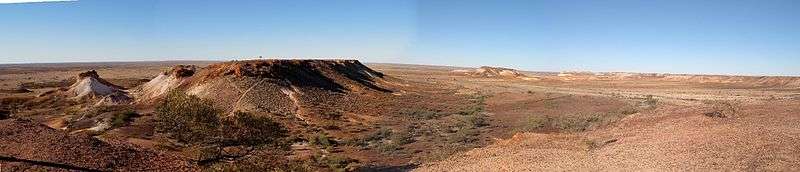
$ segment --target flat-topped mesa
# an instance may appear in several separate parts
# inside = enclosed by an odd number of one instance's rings
[[[210,100],[218,108],[226,112],[242,111],[247,112],[275,114],[294,114],[301,120],[312,123],[323,118],[314,117],[324,112],[335,110],[328,107],[347,102],[351,103],[369,97],[392,96],[391,92],[399,87],[395,82],[399,81],[394,78],[390,78],[379,72],[373,70],[356,60],[288,60],[267,59],[261,60],[228,61],[209,65],[199,70],[176,87],[166,89],[163,93],[175,90],[204,99]],[[156,100],[168,94],[163,94],[159,96],[154,96],[152,100]]]
[[[590,71],[561,71],[557,76],[561,77],[565,77],[582,76],[594,76],[599,75],[595,73]]]
[[[389,91],[379,87],[374,82],[383,78],[383,74],[369,68],[356,60],[285,60],[271,59],[269,60],[255,60],[233,61],[215,64],[210,65],[198,74],[196,81],[203,82],[226,76],[245,77],[267,79],[286,86],[316,88],[333,91],[340,92],[347,90],[351,90],[370,89],[382,91]]]
[[[293,70],[319,70],[325,68],[336,69],[340,72],[354,72],[366,75],[370,77],[381,77],[384,75],[371,69],[370,69],[356,60],[290,60],[271,59],[267,60],[256,60],[234,61],[219,63],[210,65],[206,68],[213,73],[206,73],[205,77],[212,77],[228,75],[259,77],[282,78],[289,75],[280,75]]]
[[[483,66],[475,70],[474,75],[486,77],[524,77],[525,75],[520,73],[516,70],[515,69],[496,67]]]
[[[381,73],[373,70],[356,60],[288,60],[266,59],[260,60],[231,61],[212,64],[197,70],[195,66],[177,66],[144,84],[134,92],[138,103],[155,103],[173,90],[211,100],[220,108],[230,112],[247,110],[271,112],[306,113],[295,111],[303,108],[304,104],[308,103],[312,104],[340,100],[345,97],[368,94],[384,95],[396,88],[395,78],[387,78]]]

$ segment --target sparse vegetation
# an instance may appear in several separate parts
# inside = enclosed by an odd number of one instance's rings
[[[628,106],[626,106],[619,110],[619,114],[620,113],[623,115],[631,115],[639,112],[639,110],[634,107]]]
[[[546,100],[542,102],[545,108],[550,109],[557,109],[559,106],[558,102],[557,102],[553,100]]]
[[[315,160],[318,164],[322,164],[327,166],[330,169],[337,172],[351,171],[355,171],[355,167],[354,165],[359,161],[357,161],[353,159],[342,156],[334,155],[317,155],[315,159]]]
[[[392,139],[392,143],[397,143],[395,144],[403,145],[408,144],[414,142],[413,137],[414,137],[411,130],[410,129],[406,129],[404,130],[400,130],[396,132],[392,132],[390,138],[391,141]]]
[[[276,152],[265,150],[251,152],[251,156],[244,157],[234,162],[218,162],[208,165],[207,171],[221,171],[225,172],[244,171],[288,171],[295,172],[314,171],[309,167],[311,166],[309,162],[293,161],[286,158],[286,152]]]
[[[156,109],[156,130],[179,142],[199,149],[196,158],[201,164],[214,164],[222,160],[230,161],[235,169],[248,169],[258,167],[258,164],[239,163],[238,159],[262,150],[280,150],[289,149],[285,139],[288,131],[279,124],[268,117],[256,116],[250,113],[236,112],[231,116],[221,118],[218,110],[214,109],[211,103],[194,96],[179,92],[171,92]],[[270,149],[261,149],[268,146]]]
[[[530,116],[526,121],[521,130],[526,131],[534,131],[539,130],[544,128],[548,125],[550,124],[550,120],[552,120],[552,118],[546,117],[534,116]]]
[[[657,99],[652,95],[646,95],[644,98],[644,99],[640,104],[639,106],[643,109],[654,109],[657,107],[658,103],[658,99]]]
[[[111,121],[112,127],[117,128],[117,127],[121,127],[127,125],[127,123],[129,123],[133,117],[138,116],[138,115],[139,114],[132,110],[127,110],[120,113],[117,113],[116,115],[112,117]]]
[[[440,117],[445,115],[443,114],[435,111],[424,109],[415,109],[401,113],[404,116],[410,117],[414,119],[422,119],[427,120],[439,118]]]
[[[461,117],[461,123],[458,124],[461,125],[467,128],[477,128],[487,126],[489,125],[486,115],[480,113],[472,115],[462,116]]]
[[[485,109],[485,99],[488,97],[484,95],[477,95],[472,99],[473,105],[468,107],[467,108],[457,113],[460,115],[468,116],[475,115],[482,113]]]
[[[485,111],[485,100],[486,96],[477,96],[474,100],[474,105],[469,107],[465,110],[460,112],[456,119],[457,121],[448,132],[450,132],[446,138],[447,142],[451,143],[454,149],[460,149],[473,147],[476,142],[480,140],[480,130],[481,128],[489,125],[488,118],[484,111]]]
[[[219,111],[215,109],[209,101],[203,100],[195,96],[188,95],[182,92],[175,91],[168,94],[160,105],[156,106],[156,115],[157,121],[155,129],[159,132],[166,133],[172,138],[184,143],[194,143],[209,142],[215,136],[220,125],[220,121],[218,116]]]
[[[195,171],[328,171],[374,170],[379,171],[435,166],[439,162],[448,165],[470,164],[476,158],[525,159],[532,163],[552,163],[584,151],[601,150],[611,152],[637,145],[646,145],[703,147],[704,142],[685,138],[686,134],[718,136],[721,132],[743,137],[714,137],[755,141],[759,144],[736,144],[732,146],[760,145],[778,141],[783,143],[781,132],[793,124],[789,116],[799,110],[790,106],[799,98],[794,87],[780,88],[750,86],[745,79],[741,84],[734,78],[723,83],[686,84],[677,77],[670,77],[668,82],[657,81],[663,76],[615,77],[604,75],[559,77],[552,73],[546,73],[532,80],[493,78],[477,78],[439,70],[417,69],[380,64],[380,69],[399,77],[362,77],[363,73],[337,68],[322,68],[314,62],[261,62],[251,67],[247,61],[203,69],[195,77],[182,80],[176,85],[156,85],[208,95],[208,100],[178,92],[141,97],[137,89],[130,89],[134,105],[114,106],[107,102],[97,103],[99,96],[73,100],[68,89],[35,89],[28,93],[5,93],[0,101],[0,120],[10,113],[13,119],[1,121],[31,120],[32,129],[8,127],[13,134],[34,131],[24,137],[5,139],[11,152],[19,150],[13,148],[48,148],[54,161],[78,165],[87,158],[110,159],[102,149],[94,149],[98,144],[124,148],[128,144],[144,146],[142,151],[155,151],[110,168],[128,165],[156,170],[166,163],[200,166]],[[145,81],[133,79],[153,76],[118,76],[139,68],[125,65],[125,70],[112,72],[109,81],[117,85],[136,85]],[[100,134],[97,141],[73,143],[50,139],[65,134],[69,136]],[[511,129],[520,132],[535,132],[540,134],[521,134],[474,154],[459,154],[474,148],[496,143],[493,139],[509,139]],[[751,126],[770,126],[761,132],[743,132],[737,129]],[[29,146],[16,141],[42,140],[59,148],[44,144]],[[650,148],[627,152],[633,158],[644,153],[654,153]],[[557,156],[526,156],[544,149]],[[56,81],[62,77],[36,77],[19,82],[29,82],[41,79]],[[38,135],[40,131],[59,134],[45,138]],[[148,113],[138,119],[133,107]],[[248,112],[228,112],[229,105]],[[89,167],[108,171],[112,169],[85,164]],[[12,88],[16,82],[3,82],[10,84],[2,89]],[[625,117],[625,125],[613,126]],[[619,137],[620,145],[609,144],[617,140],[611,137]],[[69,157],[52,156],[75,152]],[[145,70],[164,68],[162,64]],[[655,140],[665,136],[670,142]],[[656,155],[668,150],[655,149]],[[59,73],[74,73],[74,68]],[[139,160],[149,158],[160,163]],[[754,164],[775,163],[768,160]],[[281,124],[292,128],[289,133]],[[40,124],[65,130],[54,130]],[[446,158],[463,158],[468,158],[440,161]],[[743,101],[744,107],[737,104],[737,100]],[[109,67],[103,72],[117,70]],[[349,72],[341,76],[335,72]],[[347,63],[336,63],[345,68]],[[153,134],[150,126],[158,129]],[[155,108],[151,117],[149,108]],[[358,158],[362,163],[349,158]]]
[[[638,113],[638,110],[630,106],[626,106],[618,110],[604,113],[587,113],[567,114],[556,116],[530,115],[521,128],[516,131],[531,131],[535,132],[537,131],[542,132],[546,131],[569,132],[580,132],[590,130],[595,128],[609,125],[628,115]]]
[[[325,149],[329,149],[334,147],[336,142],[330,138],[327,134],[323,133],[318,133],[311,136],[307,139],[311,145],[317,145]]]
[[[479,136],[480,132],[478,130],[471,128],[462,128],[457,131],[449,136],[448,139],[449,143],[464,144],[469,145],[467,144],[473,143],[479,140],[478,136]]]
[[[261,117],[255,116],[249,113],[239,112],[235,112],[234,116],[222,120],[221,137],[220,142],[222,146],[260,146],[268,144],[278,143],[284,141],[280,139],[287,137],[287,130],[278,123],[267,117]]]
[[[484,111],[483,106],[471,106],[470,108],[463,110],[458,113],[460,115],[466,116],[470,116],[478,114]]]
[[[713,101],[707,100],[702,103],[709,105],[711,109],[709,112],[703,113],[704,116],[715,118],[725,118],[736,115],[740,108],[741,104],[740,102],[730,101],[717,100]]]
[[[392,131],[391,129],[387,128],[382,128],[375,132],[366,136],[345,141],[345,144],[350,145],[357,146],[365,148],[374,148],[384,153],[393,153],[404,148],[401,146],[415,142],[414,137],[412,129],[408,129]]]

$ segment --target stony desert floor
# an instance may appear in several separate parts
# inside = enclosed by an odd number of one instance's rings
[[[416,171],[551,171],[555,170],[624,171],[654,170],[658,171],[761,170],[792,171],[800,168],[800,120],[800,91],[796,88],[757,88],[740,86],[735,83],[722,83],[664,82],[640,80],[566,80],[557,76],[543,74],[540,81],[503,80],[454,76],[447,70],[419,70],[414,67],[383,66],[377,65],[377,69],[406,78],[446,84],[462,85],[466,90],[480,92],[489,95],[487,111],[499,126],[522,129],[496,135],[498,141],[486,147],[478,148],[449,157],[445,160],[421,165]],[[526,125],[542,125],[530,119],[543,115],[565,115],[577,113],[600,113],[610,116],[607,112],[624,105],[618,104],[641,104],[652,98],[652,107],[642,108],[607,125],[580,131],[525,131]],[[724,116],[714,116],[718,112]]]
[[[408,81],[433,85],[457,94],[480,96],[481,103],[480,112],[485,115],[487,125],[469,133],[467,139],[459,138],[454,143],[450,138],[440,141],[427,137],[412,135],[414,142],[397,151],[376,154],[346,146],[335,148],[343,155],[353,157],[364,164],[362,170],[392,171],[397,170],[436,171],[618,171],[764,171],[800,171],[800,94],[800,88],[789,86],[767,86],[748,83],[731,82],[636,79],[609,79],[581,76],[563,76],[547,72],[520,72],[533,79],[476,76],[453,71],[472,71],[472,68],[396,64],[367,64],[369,67],[386,75]],[[0,67],[0,97],[33,96],[57,87],[69,86],[71,77],[83,71],[94,69],[110,82],[129,88],[136,87],[176,64],[196,64],[201,67],[212,62],[139,62],[135,63],[110,63],[6,65]],[[20,85],[34,92],[28,93],[14,93]],[[443,143],[469,146],[454,148]],[[415,130],[424,130],[430,128],[420,127]],[[434,131],[441,128],[429,127]]]

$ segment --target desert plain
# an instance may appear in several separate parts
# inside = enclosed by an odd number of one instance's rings
[[[499,67],[474,68],[403,64],[363,63],[353,60],[247,60],[226,62],[204,61],[130,62],[36,64],[0,64],[0,164],[3,171],[149,171],[496,171],[797,171],[800,167],[800,78],[787,76],[743,76],[602,72],[532,72]],[[192,108],[197,102],[213,114],[208,119],[191,116],[202,111]]]

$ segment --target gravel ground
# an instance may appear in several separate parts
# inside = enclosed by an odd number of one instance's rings
[[[47,127],[43,125],[24,120],[12,119],[0,120],[0,156],[47,163],[93,170],[106,171],[145,171],[149,170],[170,171],[193,171],[193,166],[187,161],[178,157],[144,150],[128,145],[107,143],[86,135],[69,135],[65,132]],[[21,171],[31,168],[42,168],[42,166],[34,165],[27,163],[11,163],[8,165],[4,165],[2,170]],[[57,168],[44,168],[49,171],[54,170],[64,170]],[[5,164],[10,162],[0,161],[0,163]]]
[[[776,102],[742,105],[743,110],[727,118],[714,118],[703,116],[704,109],[682,106],[664,106],[654,111],[635,114],[624,119],[616,127],[583,133],[549,134],[521,133],[508,140],[502,140],[491,146],[472,150],[444,161],[424,165],[415,171],[561,171],[565,170],[590,171],[793,171],[800,170],[800,130],[796,126],[800,121],[800,109],[795,101]]]

